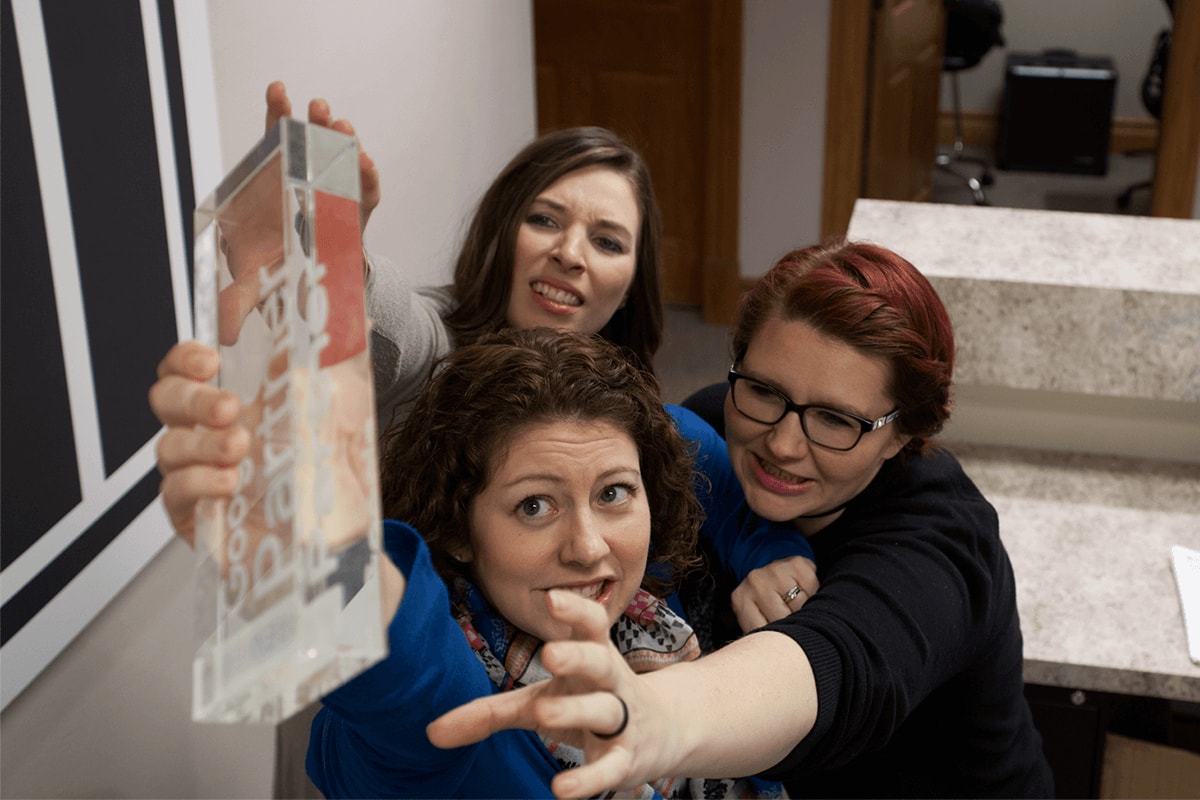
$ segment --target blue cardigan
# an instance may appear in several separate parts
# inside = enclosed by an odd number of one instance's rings
[[[534,732],[514,730],[500,732],[473,746],[444,751],[427,742],[425,726],[442,713],[476,698],[497,692],[452,616],[447,589],[434,570],[424,540],[409,525],[389,520],[384,529],[386,552],[408,580],[403,600],[389,627],[389,656],[326,697],[312,727],[306,765],[311,780],[326,797],[551,798],[550,782],[560,767]],[[680,407],[668,406],[683,436],[697,445],[697,466],[707,479],[696,487],[707,516],[702,532],[726,567],[740,579],[753,569],[789,555],[812,555],[806,539],[788,526],[767,526],[746,513],[745,502],[721,438],[697,416]],[[673,608],[680,610],[673,597],[668,599]]]

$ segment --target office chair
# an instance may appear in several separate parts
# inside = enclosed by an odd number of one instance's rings
[[[987,159],[964,154],[959,78],[960,71],[975,67],[993,47],[1005,45],[1000,30],[1003,20],[1003,11],[996,0],[944,0],[946,15],[946,28],[943,70],[951,75],[955,136],[951,152],[937,155],[934,165],[962,179],[971,191],[977,205],[988,205],[982,186],[992,185],[994,179]],[[957,164],[974,164],[981,169],[976,174],[965,174],[954,168]]]

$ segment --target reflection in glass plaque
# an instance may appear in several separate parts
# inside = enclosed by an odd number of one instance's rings
[[[373,382],[368,346],[359,211],[358,147],[353,137],[285,117],[270,131],[196,210],[195,301],[197,339],[220,349],[219,385],[240,395],[242,424],[252,435],[251,453],[238,465],[239,483],[230,501],[200,503],[196,518],[198,650],[193,665],[193,718],[224,722],[276,722],[294,713],[382,658],[387,651],[378,570],[382,550]]]

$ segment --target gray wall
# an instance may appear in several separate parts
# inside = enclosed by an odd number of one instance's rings
[[[792,248],[819,241],[823,176],[826,85],[830,0],[749,0],[744,7],[744,25],[739,223],[739,266],[742,277],[763,275],[777,259]]]

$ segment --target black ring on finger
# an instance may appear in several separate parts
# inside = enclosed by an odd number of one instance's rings
[[[627,726],[629,720],[628,707],[621,697],[613,693],[613,695],[621,705],[623,717],[620,724],[614,732],[604,734],[593,732],[594,737],[604,740],[607,740],[615,738],[624,732]]]

